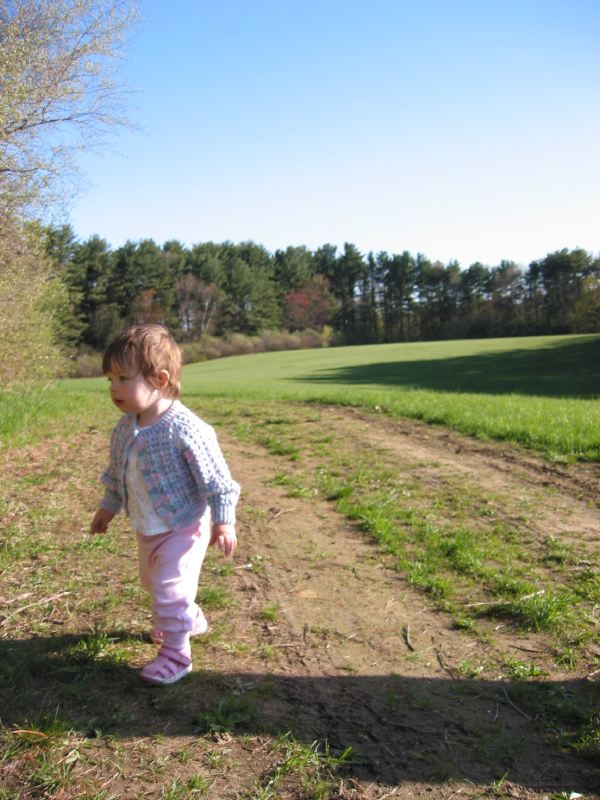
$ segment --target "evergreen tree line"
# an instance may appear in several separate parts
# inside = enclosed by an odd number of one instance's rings
[[[128,243],[114,250],[98,235],[79,243],[69,225],[46,229],[46,249],[58,277],[66,288],[70,299],[62,318],[63,335],[72,347],[102,349],[117,330],[128,323],[163,322],[183,341],[235,333],[252,336],[268,330],[320,330],[331,325],[340,342],[351,344],[600,331],[600,259],[581,249],[555,251],[523,268],[509,260],[492,267],[477,262],[462,270],[458,262],[433,262],[422,255],[377,253],[361,254],[354,244],[345,244],[342,250],[327,244],[313,251],[299,245],[271,253],[258,243],[201,243],[188,248],[173,239],[160,246],[150,239]]]

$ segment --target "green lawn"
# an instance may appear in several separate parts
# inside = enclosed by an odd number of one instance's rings
[[[290,394],[300,397],[330,397],[332,392],[363,391],[377,392],[392,390],[396,396],[398,392],[426,391],[484,395],[516,394],[531,397],[592,399],[600,397],[600,335],[471,340],[361,346],[260,354],[223,359],[190,366],[186,373],[186,392],[206,394],[247,391],[257,395]]]
[[[184,397],[226,397],[336,403],[380,409],[390,414],[448,426],[472,435],[515,442],[560,459],[600,460],[600,335],[580,335],[376,345],[244,355],[186,366],[183,379]],[[27,411],[25,404],[17,412],[6,394],[0,406],[0,432],[5,438],[25,430],[34,435],[31,427],[79,407],[85,415],[100,409],[99,395],[107,393],[103,379],[80,379],[61,382],[42,393],[43,401],[35,411]]]

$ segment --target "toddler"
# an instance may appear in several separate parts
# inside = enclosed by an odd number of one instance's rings
[[[152,597],[152,640],[160,646],[157,657],[141,670],[141,677],[148,682],[161,685],[175,683],[192,669],[190,635],[202,635],[209,628],[203,613],[195,601],[201,566],[209,543],[215,543],[228,557],[236,550],[235,513],[240,487],[232,478],[219,446],[214,430],[180,402],[181,353],[175,341],[161,325],[135,325],[127,328],[110,344],[104,355],[102,368],[109,381],[111,400],[124,415],[112,431],[109,464],[102,477],[106,491],[91,524],[91,533],[104,533],[114,516],[122,509],[127,513],[137,537],[141,581]]]

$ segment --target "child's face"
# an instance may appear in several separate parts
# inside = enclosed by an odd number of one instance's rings
[[[110,387],[110,395],[113,402],[123,413],[133,413],[140,414],[152,408],[163,396],[162,391],[148,381],[141,372],[131,375],[121,370],[106,372]]]

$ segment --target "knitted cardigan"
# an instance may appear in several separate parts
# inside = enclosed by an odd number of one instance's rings
[[[123,415],[112,432],[109,464],[102,477],[106,489],[100,507],[117,514],[123,507],[127,513],[126,469],[129,453],[133,444],[137,442],[139,465],[155,511],[172,530],[195,523],[210,505],[213,523],[235,524],[235,509],[241,488],[232,478],[219,446],[214,429],[176,399],[169,409],[152,426],[138,427],[136,414]]]

